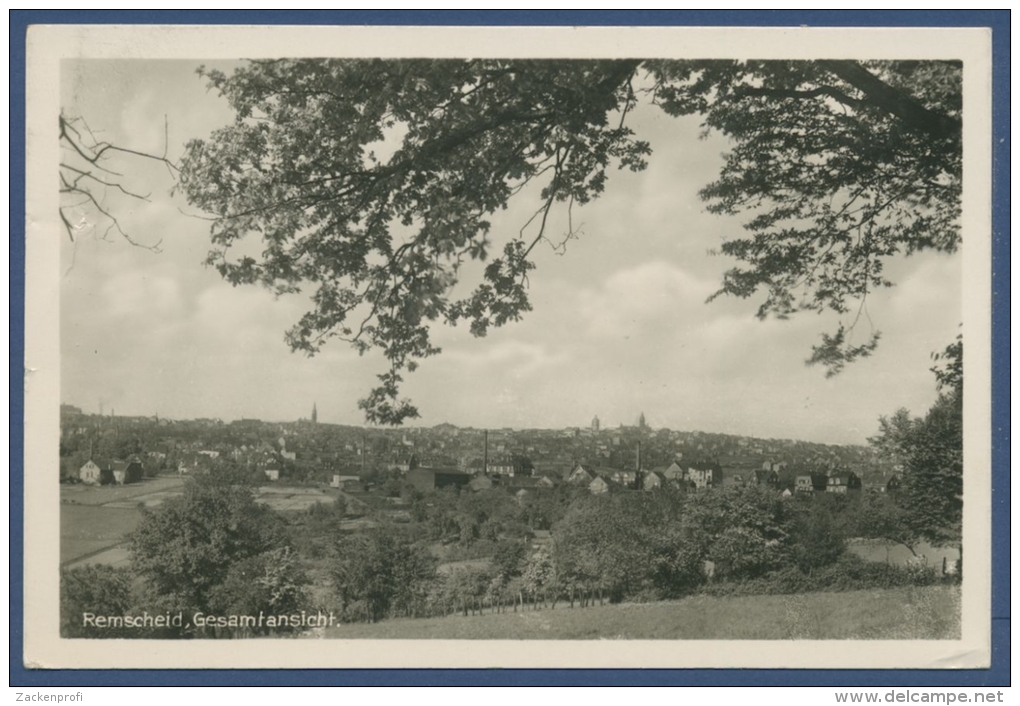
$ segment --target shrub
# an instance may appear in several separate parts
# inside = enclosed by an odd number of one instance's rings
[[[306,607],[307,596],[306,592],[307,578],[298,565],[296,555],[286,547],[263,553],[236,563],[230,569],[224,581],[211,591],[209,603],[213,612],[222,615],[276,615],[293,614]],[[269,628],[253,630],[257,633],[268,633]]]
[[[182,496],[169,499],[158,508],[144,513],[142,521],[131,537],[132,567],[145,580],[156,596],[179,596],[186,607],[208,612],[210,592],[225,580],[233,565],[263,553],[288,546],[284,523],[268,506],[257,502],[252,487],[245,485],[240,474],[225,471],[192,478],[186,485]]]
[[[832,592],[931,585],[937,581],[937,574],[932,568],[922,565],[912,565],[900,566],[866,561],[853,554],[845,554],[836,562],[807,574],[793,565],[754,579],[739,581],[726,581],[708,585],[702,591],[707,594],[717,596],[740,595],[772,595],[832,591]]]
[[[126,637],[130,632],[122,628],[99,628],[84,624],[83,615],[89,613],[100,616],[122,616],[129,613],[131,608],[131,575],[129,571],[104,565],[87,565],[69,569],[62,569],[60,579],[60,631],[62,637],[75,638],[103,638]]]
[[[335,546],[331,572],[341,610],[346,620],[368,620],[374,622],[394,614],[416,615],[421,613],[436,577],[436,561],[426,548],[414,544],[400,533],[388,527],[356,535],[341,537]]]

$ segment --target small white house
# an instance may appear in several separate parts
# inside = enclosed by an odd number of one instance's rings
[[[99,485],[110,480],[110,471],[109,467],[104,469],[101,465],[90,459],[83,465],[79,471],[79,478],[83,483],[93,485]]]

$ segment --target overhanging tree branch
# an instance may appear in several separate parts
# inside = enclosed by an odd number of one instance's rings
[[[180,168],[168,158],[168,126],[164,124],[164,150],[162,155],[155,155],[97,140],[82,118],[69,118],[62,113],[59,117],[59,141],[62,153],[59,168],[62,194],[82,196],[84,201],[73,203],[62,203],[59,209],[61,222],[69,239],[74,242],[77,234],[89,225],[87,215],[71,218],[69,212],[87,204],[91,205],[91,211],[100,217],[94,225],[103,220],[107,221],[106,233],[113,229],[132,245],[158,251],[160,242],[150,245],[142,244],[125,232],[110,206],[105,203],[105,193],[108,188],[134,200],[150,202],[150,195],[136,192],[124,184],[125,174],[111,169],[106,163],[112,152],[162,163],[173,178]]]

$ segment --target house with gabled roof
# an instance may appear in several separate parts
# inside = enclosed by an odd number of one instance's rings
[[[662,471],[655,470],[644,472],[641,478],[640,486],[642,490],[649,491],[661,488],[668,482]]]
[[[750,477],[751,483],[755,485],[763,485],[775,489],[779,488],[780,480],[777,472],[773,470],[760,470],[754,470]]]
[[[79,478],[83,483],[91,485],[98,485],[112,483],[113,479],[112,464],[106,461],[97,461],[90,458],[79,470]]]
[[[693,464],[687,469],[686,476],[686,480],[690,481],[698,490],[712,487],[717,487],[721,485],[722,481],[722,471],[718,463],[713,463],[703,462]]]
[[[862,487],[861,479],[852,471],[844,471],[830,474],[828,479],[827,492],[839,494],[844,494],[851,492],[860,491]]]
[[[535,488],[543,488],[547,489],[556,487],[556,481],[551,477],[547,475],[541,475],[536,478],[535,483]]]
[[[596,474],[578,462],[567,476],[566,482],[573,485],[588,485],[595,479]]]
[[[117,461],[112,464],[111,470],[114,484],[122,485],[140,482],[143,476],[143,467],[141,463],[137,458],[121,461]]]
[[[594,478],[588,485],[588,489],[591,493],[596,495],[605,494],[613,491],[619,489],[620,486],[609,478],[599,475]]]
[[[662,471],[664,478],[671,481],[683,480],[685,476],[685,470],[677,461],[673,461],[669,466]]]
[[[795,492],[807,494],[817,492],[827,492],[828,478],[824,473],[810,472],[812,473],[798,475],[795,480]]]

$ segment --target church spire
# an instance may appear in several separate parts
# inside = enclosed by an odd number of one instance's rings
[[[317,407],[315,403],[313,401],[313,408],[311,414],[311,421],[313,424],[317,423]]]

